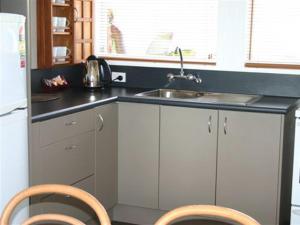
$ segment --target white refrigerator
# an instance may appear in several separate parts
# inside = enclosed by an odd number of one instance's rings
[[[0,13],[0,214],[8,202],[14,195],[28,186],[28,116],[27,105],[26,72],[25,16],[19,15]],[[19,207],[11,224],[17,225],[21,224],[21,221],[28,216],[28,204],[26,202]]]
[[[292,191],[291,220],[291,225],[300,225],[300,109],[298,109],[295,114],[296,119],[295,122],[295,137],[294,152],[293,173]]]

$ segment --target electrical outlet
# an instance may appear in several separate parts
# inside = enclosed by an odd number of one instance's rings
[[[121,82],[126,83],[126,73],[120,72],[112,72],[112,78],[113,82]],[[116,77],[117,79],[120,75],[123,79],[120,81],[121,80],[116,80]]]

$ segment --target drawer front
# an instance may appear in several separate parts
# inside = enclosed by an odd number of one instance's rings
[[[88,110],[77,113],[53,119],[40,123],[40,146],[45,146],[63,139],[82,133],[89,131],[94,129],[93,118],[93,110]]]
[[[68,196],[59,195],[53,194],[55,195],[46,196],[40,198],[39,201],[37,197],[32,201],[33,205],[31,207],[31,216],[43,213],[55,213],[67,215],[74,217],[84,222],[89,220],[94,217],[94,212],[85,204],[79,200]],[[93,195],[95,194],[95,180],[94,176],[91,176],[73,185],[74,186],[86,191]]]
[[[38,154],[39,154],[38,161],[39,159],[37,170],[35,176],[35,184],[54,183],[62,184],[66,184],[70,185],[94,173],[95,158],[94,137],[94,133],[95,132],[91,131],[86,133],[78,135],[74,137],[66,139],[62,141],[39,149]]]

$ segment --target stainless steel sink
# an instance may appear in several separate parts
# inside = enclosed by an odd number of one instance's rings
[[[171,99],[183,99],[189,101],[207,103],[217,104],[236,105],[247,105],[252,103],[258,100],[261,96],[255,95],[232,94],[224,93],[219,93],[201,92],[181,90],[165,89],[160,89],[156,90],[140,93],[135,96],[154,98]]]
[[[255,95],[234,94],[224,93],[203,93],[205,94],[201,97],[200,101],[205,102],[210,102],[218,104],[240,105],[247,105],[253,103],[259,99],[261,98],[261,96]]]
[[[194,99],[203,96],[203,93],[192,91],[181,90],[163,89],[157,89],[159,90],[155,90],[141,93],[136,95],[136,96],[147,97],[153,97],[164,98],[168,98],[173,99],[171,98],[188,99]]]

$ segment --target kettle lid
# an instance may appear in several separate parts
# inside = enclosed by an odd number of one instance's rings
[[[87,61],[97,60],[97,57],[94,55],[90,55],[87,59]]]

